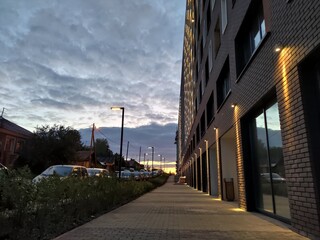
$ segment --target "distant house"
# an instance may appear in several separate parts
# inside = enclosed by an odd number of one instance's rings
[[[131,160],[127,161],[127,166],[130,168],[139,169],[143,169],[144,166],[140,164],[135,160],[133,159],[129,159]]]
[[[32,136],[32,132],[29,131],[6,119],[2,117],[0,117],[0,163],[4,164],[6,166],[12,166],[18,157],[27,139],[28,139]]]
[[[75,165],[78,165],[86,167],[91,167],[92,165],[91,160],[91,158],[92,160],[91,155],[93,155],[91,151],[78,151],[76,154],[76,158],[74,162]]]

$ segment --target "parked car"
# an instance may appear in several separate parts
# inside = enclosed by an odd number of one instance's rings
[[[134,177],[134,173],[128,170],[125,170],[121,171],[121,179],[128,180],[133,179]]]
[[[141,169],[140,172],[141,179],[145,180],[149,178],[148,172],[144,169]]]
[[[109,177],[110,175],[108,170],[107,169],[99,168],[87,168],[88,176],[91,177],[95,176],[104,177]]]
[[[51,176],[58,176],[62,178],[67,177],[84,177],[88,176],[88,173],[86,168],[82,166],[72,165],[55,165],[48,168],[43,172],[39,175],[35,177],[32,181],[35,183],[36,183],[42,180]]]
[[[140,171],[135,171],[133,172],[134,176],[134,179],[137,180],[141,180],[142,179],[142,175]]]
[[[286,179],[280,176],[279,174],[275,173],[271,173],[272,177],[272,181],[275,183],[282,183],[286,182]],[[270,177],[270,173],[261,173],[261,176],[262,180],[266,181],[267,182],[271,182]]]

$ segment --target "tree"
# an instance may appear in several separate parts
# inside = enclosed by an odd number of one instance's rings
[[[109,143],[108,143],[107,139],[96,139],[95,145],[96,155],[98,157],[110,157],[114,154],[113,153],[110,149]]]
[[[76,156],[76,152],[81,149],[82,146],[80,133],[76,130],[70,127],[67,127],[55,125],[53,127],[45,126],[37,127],[32,137],[28,142],[26,147],[22,153],[18,165],[23,165],[27,164],[31,169],[34,173],[38,173],[42,171],[49,166],[57,164],[66,164],[70,163],[74,160]]]

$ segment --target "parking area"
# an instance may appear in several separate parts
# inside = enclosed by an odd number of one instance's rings
[[[128,239],[136,240],[153,239],[168,239],[172,240],[181,239],[280,239],[306,239],[290,230],[288,225],[282,223],[275,220],[256,213],[251,213],[243,211],[237,207],[237,205],[231,202],[224,202],[195,190],[184,184],[175,184],[171,176],[167,183],[163,186],[141,197],[94,220],[56,238],[56,240],[71,240],[75,239],[79,240],[90,239],[117,239],[121,240]]]

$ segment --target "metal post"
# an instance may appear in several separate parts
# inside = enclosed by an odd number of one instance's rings
[[[122,150],[123,138],[123,134],[124,118],[124,107],[121,108],[122,112],[122,119],[121,130],[121,134],[120,147],[120,151],[119,166],[119,179],[121,179],[121,166]]]

